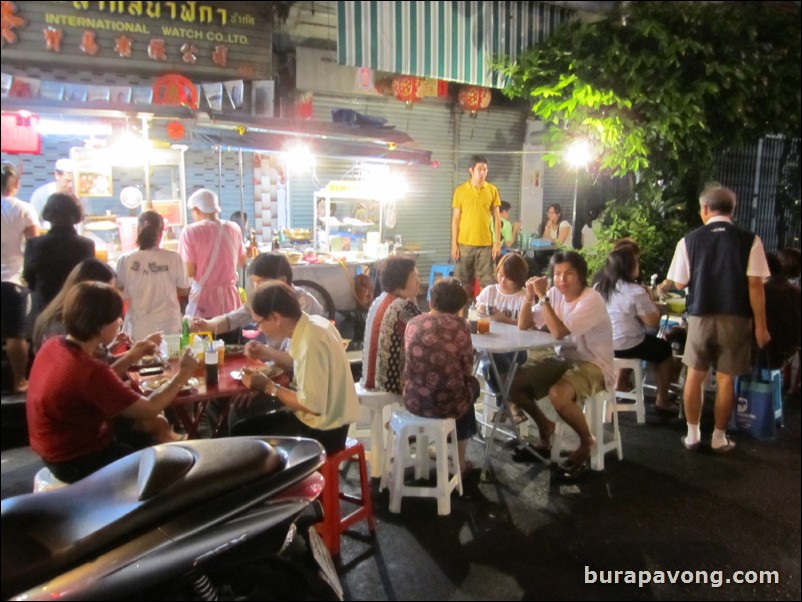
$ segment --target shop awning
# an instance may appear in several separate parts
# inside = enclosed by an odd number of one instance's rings
[[[180,121],[185,127],[186,134],[184,138],[169,141],[200,149],[216,146],[258,152],[282,152],[292,143],[304,143],[314,155],[352,159],[366,159],[407,164],[430,165],[432,152],[418,147],[409,135],[390,127],[359,126],[337,123],[249,117],[232,115],[210,116],[202,111],[194,111],[184,107],[150,105],[138,107],[97,102],[75,103],[59,103],[45,102],[38,99],[3,99],[3,112],[26,111],[33,114],[53,116],[64,119],[95,119],[125,123],[145,119],[151,123],[151,138],[159,138],[167,121]]]
[[[574,11],[541,2],[456,2],[446,1],[424,2],[354,2],[338,1],[338,62],[345,65],[497,88],[504,87],[504,77],[490,70],[488,61],[504,56],[514,59],[524,50],[543,41],[562,23],[575,15]]]

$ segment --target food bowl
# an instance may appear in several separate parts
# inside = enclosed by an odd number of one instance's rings
[[[287,259],[290,264],[298,264],[303,258],[303,254],[297,251],[287,251],[284,253]]]
[[[293,228],[291,229],[284,229],[284,233],[287,238],[292,241],[299,242],[310,241],[312,238],[312,233],[310,229],[305,229]]]

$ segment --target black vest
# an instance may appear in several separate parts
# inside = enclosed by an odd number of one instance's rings
[[[713,222],[691,232],[684,238],[690,262],[690,277],[687,310],[688,315],[697,316],[716,314],[725,314],[752,317],[747,276],[747,268],[749,257],[755,234],[737,227],[728,222]]]

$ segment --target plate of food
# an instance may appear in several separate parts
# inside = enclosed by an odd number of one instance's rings
[[[262,373],[269,378],[274,379],[284,374],[284,370],[275,365],[266,365],[262,366],[248,366],[249,370],[261,372]],[[232,378],[236,380],[242,380],[243,375],[242,370],[235,370],[230,373]]]
[[[131,369],[136,370],[140,370],[144,368],[155,367],[164,367],[164,362],[160,355],[145,355],[137,362],[131,366]]]
[[[141,388],[147,393],[152,393],[171,380],[172,376],[161,376],[144,381],[141,384]],[[190,378],[182,388],[180,393],[186,393],[191,391],[198,386],[199,382],[198,378]]]
[[[238,357],[243,355],[245,351],[244,345],[234,344],[226,344],[225,347],[225,357]]]

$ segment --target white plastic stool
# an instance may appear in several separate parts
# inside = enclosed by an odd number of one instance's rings
[[[613,428],[612,437],[605,441],[604,414],[605,405],[609,397],[614,396],[615,392],[601,391],[591,397],[584,400],[585,417],[591,433],[596,438],[596,444],[591,451],[591,469],[597,471],[604,471],[604,457],[607,452],[615,450],[619,460],[623,459],[622,442],[619,428],[617,404],[611,403]],[[555,425],[555,436],[551,451],[551,461],[554,463],[558,462],[565,443],[565,432],[568,427],[562,420],[558,419]]]
[[[402,399],[400,395],[390,392],[366,390],[361,383],[357,383],[356,390],[360,405],[368,411],[370,424],[370,442],[369,453],[370,475],[373,479],[381,477],[384,463],[385,440],[384,417],[386,407],[388,412],[401,406]],[[351,436],[360,437],[359,432]]]
[[[380,483],[380,491],[390,485],[390,511],[394,513],[400,512],[402,497],[433,497],[437,499],[439,515],[444,516],[450,514],[450,494],[457,487],[461,496],[463,491],[460,467],[458,463],[458,455],[456,426],[454,418],[440,419],[426,418],[413,415],[404,410],[397,410],[392,414],[383,474]],[[429,462],[432,449],[436,456],[436,482],[434,486],[409,486],[404,484],[405,470],[408,466],[415,466],[415,479],[428,478],[430,469]],[[414,455],[411,449],[410,440],[413,435],[416,439]],[[451,454],[451,462],[449,462],[449,445]],[[451,439],[450,445],[448,439],[450,435]]]
[[[634,358],[632,359],[614,358],[614,367],[616,371],[624,369],[631,369],[633,373],[634,389],[630,391],[622,391],[616,390],[606,405],[605,412],[605,422],[610,422],[612,415],[614,405],[618,412],[633,411],[636,413],[636,419],[638,424],[645,424],[645,408],[643,388],[643,377],[641,364],[642,360]],[[633,401],[635,403],[623,403],[617,402],[619,398]]]
[[[37,493],[61,488],[69,484],[67,484],[57,479],[47,467],[44,467],[36,473],[34,480],[33,492]]]

